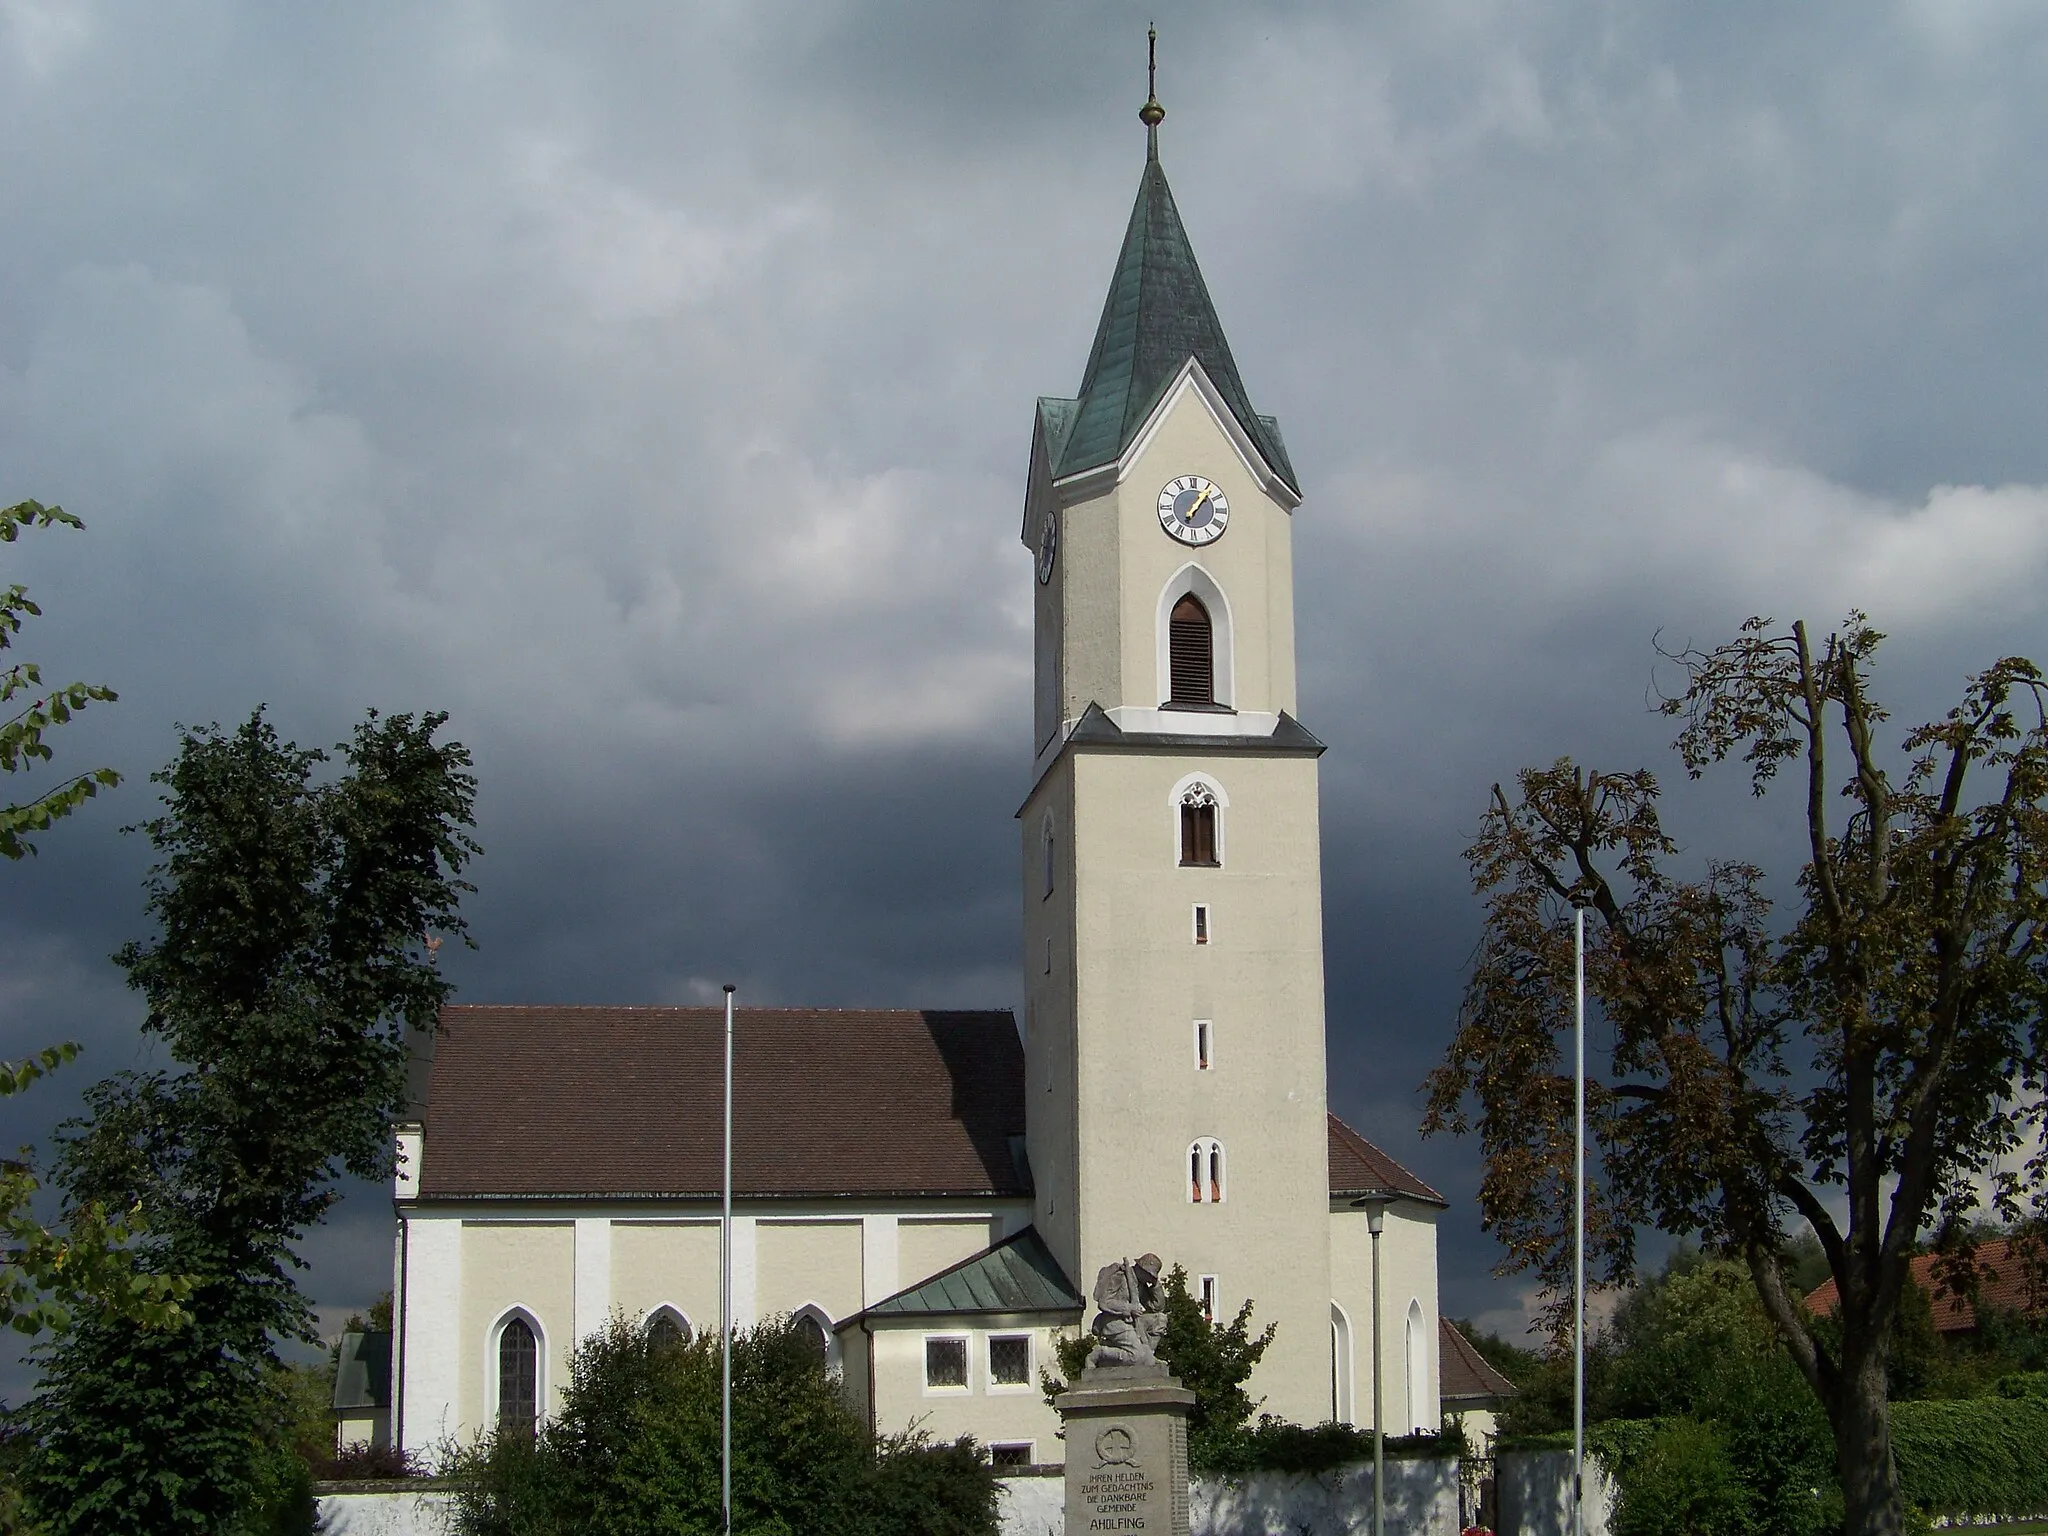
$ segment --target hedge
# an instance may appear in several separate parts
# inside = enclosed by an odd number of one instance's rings
[[[2048,1399],[2031,1397],[1895,1402],[1891,1409],[1894,1453],[1906,1501],[1934,1515],[2029,1515],[2048,1512]]]
[[[2024,1516],[2048,1513],[2048,1396],[2037,1396],[2043,1384],[2031,1379],[2010,1378],[2000,1386],[2013,1395],[1978,1399],[1897,1402],[1890,1406],[1894,1454],[1906,1503],[1933,1516]],[[1588,1455],[1597,1455],[1625,1491],[1644,1466],[1645,1453],[1673,1419],[1607,1421],[1586,1427]],[[1498,1447],[1501,1451],[1570,1449],[1571,1435],[1564,1432],[1514,1438]]]

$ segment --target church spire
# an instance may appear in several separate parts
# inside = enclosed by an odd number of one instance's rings
[[[1298,495],[1299,489],[1275,420],[1253,410],[1188,240],[1157,153],[1157,129],[1166,114],[1156,95],[1156,30],[1147,35],[1155,49],[1147,65],[1151,91],[1139,114],[1147,129],[1147,160],[1078,397],[1071,405],[1049,401],[1056,477],[1114,462],[1129,445],[1180,368],[1194,356],[1269,469]]]

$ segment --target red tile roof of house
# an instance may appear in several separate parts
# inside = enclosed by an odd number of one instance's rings
[[[444,1008],[427,1081],[421,1198],[712,1197],[722,1184],[723,1008],[717,1007],[457,1006]],[[1027,1196],[1032,1190],[1020,1150],[1025,1129],[1023,1053],[1010,1012],[742,1008],[735,1027],[735,1190],[750,1198],[840,1195]],[[1437,1192],[1333,1115],[1329,1116],[1329,1181],[1332,1198],[1387,1187],[1422,1202],[1445,1204]]]
[[[2006,1239],[1993,1239],[1978,1243],[1975,1260],[1979,1273],[1978,1300],[1995,1311],[2023,1312],[2029,1310],[2031,1288],[2024,1264]],[[1930,1254],[1911,1259],[1911,1275],[1915,1284],[1930,1294],[1935,1329],[1943,1333],[1969,1332],[1978,1326],[1976,1309],[1969,1298],[1950,1294],[1939,1289],[1934,1271],[1938,1256]],[[1804,1298],[1808,1311],[1820,1316],[1834,1312],[1838,1304],[1838,1288],[1832,1276]]]
[[[1497,1401],[1516,1395],[1519,1389],[1482,1356],[1466,1336],[1448,1319],[1439,1317],[1440,1348],[1439,1353],[1440,1394],[1447,1407],[1474,1406],[1483,1402]]]

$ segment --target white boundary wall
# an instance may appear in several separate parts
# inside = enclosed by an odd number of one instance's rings
[[[1508,1451],[1497,1456],[1494,1468],[1501,1536],[1571,1536],[1572,1455],[1569,1450]],[[1587,1536],[1609,1536],[1618,1491],[1597,1458],[1588,1453],[1585,1465],[1586,1492],[1584,1529]]]
[[[1328,1536],[1370,1530],[1372,1473],[1368,1463],[1318,1475],[1262,1474],[1234,1482],[1195,1480],[1191,1492],[1191,1536]],[[452,1494],[444,1489],[396,1490],[386,1487],[319,1495],[319,1511],[331,1536],[445,1536]],[[1454,1536],[1458,1529],[1458,1462],[1454,1459],[1389,1459],[1387,1529],[1399,1536]],[[1064,1536],[1064,1480],[1056,1475],[1001,1479],[1001,1536]],[[1606,1536],[1605,1521],[1588,1527],[1588,1536]],[[1558,1532],[1555,1524],[1537,1531]]]

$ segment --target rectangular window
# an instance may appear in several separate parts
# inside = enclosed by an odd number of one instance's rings
[[[1213,1068],[1213,1028],[1212,1021],[1205,1019],[1194,1020],[1194,1035],[1195,1063],[1197,1070],[1207,1071]]]
[[[1028,1386],[1030,1382],[1030,1340],[1028,1335],[1002,1335],[991,1337],[988,1342],[990,1384],[1005,1386]]]
[[[1018,1443],[997,1443],[990,1446],[991,1465],[998,1471],[1027,1469],[1034,1464],[1034,1447],[1031,1442]]]
[[[1210,941],[1209,906],[1197,904],[1193,909],[1193,942],[1197,945],[1207,945]]]
[[[1212,1324],[1218,1321],[1218,1277],[1214,1275],[1205,1275],[1200,1277],[1198,1290],[1200,1309],[1205,1320]]]
[[[1045,941],[1044,973],[1050,975],[1053,969],[1053,939],[1049,934]]]
[[[1181,808],[1181,865],[1215,867],[1218,862],[1216,855],[1216,807],[1212,804],[1199,805],[1183,804]]]
[[[925,1340],[925,1363],[926,1381],[929,1388],[965,1388],[968,1384],[968,1360],[967,1341],[960,1337],[933,1337]]]

